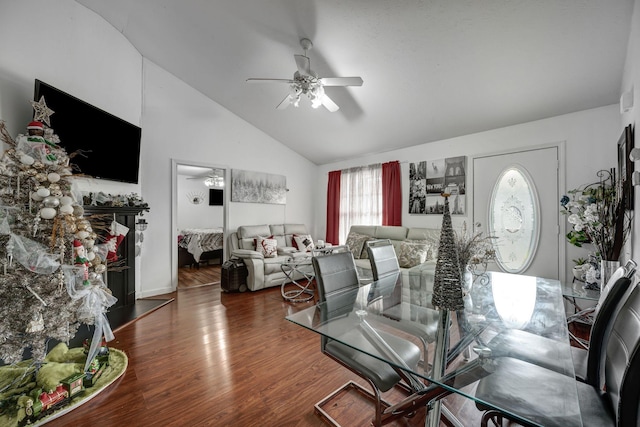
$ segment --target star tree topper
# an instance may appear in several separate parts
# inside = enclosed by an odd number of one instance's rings
[[[43,95],[40,99],[38,102],[34,101],[30,101],[31,104],[35,112],[34,116],[34,120],[43,122],[50,126],[50,116],[55,112],[47,106]]]

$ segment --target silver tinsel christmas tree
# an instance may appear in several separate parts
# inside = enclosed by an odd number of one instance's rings
[[[9,146],[0,159],[0,302],[0,359],[8,365],[22,360],[27,348],[37,366],[45,358],[48,342],[52,339],[67,342],[74,337],[79,324],[95,324],[101,337],[103,332],[112,337],[104,313],[115,301],[101,279],[106,267],[99,251],[101,245],[96,244],[97,235],[88,219],[84,217],[81,198],[76,198],[72,189],[73,176],[69,156],[61,146],[57,136],[41,122],[49,123],[49,116],[53,113],[42,98],[39,103],[32,102],[36,112],[34,121],[27,126],[27,134],[21,134],[13,141],[3,122],[0,122],[0,139]]]
[[[461,274],[455,242],[455,238],[451,220],[448,198],[448,194],[443,194],[445,199],[444,204],[444,212],[438,250],[438,256],[434,276],[432,304],[439,309],[453,311],[464,309],[463,292],[461,282]]]

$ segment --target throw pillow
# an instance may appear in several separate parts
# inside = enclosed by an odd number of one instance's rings
[[[253,239],[253,243],[254,249],[255,250],[259,252],[262,250],[258,244],[258,240],[261,239],[274,239],[274,237],[275,236],[271,235],[267,237],[259,236]]]
[[[300,251],[307,252],[311,251],[316,247],[310,235],[302,235],[292,234],[292,243],[294,247]]]
[[[353,255],[354,259],[361,259],[362,251],[363,253],[364,243],[371,238],[370,236],[354,232],[350,232],[347,238],[346,243]]]
[[[423,263],[426,261],[428,252],[428,245],[424,243],[417,243],[406,241],[400,243],[400,249],[398,255],[398,263],[401,268],[411,268]]]
[[[272,258],[277,256],[277,240],[272,238],[265,238],[261,236],[257,236],[257,251],[261,252],[265,258]]]
[[[423,240],[416,239],[414,240],[408,239],[403,242],[417,244],[421,244],[427,246],[427,254],[426,261],[433,260],[437,259],[438,241],[434,242],[429,239]]]

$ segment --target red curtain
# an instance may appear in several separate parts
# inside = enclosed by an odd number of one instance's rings
[[[331,243],[336,245],[339,244],[339,231],[340,209],[340,192],[341,170],[336,171],[332,171],[328,173],[327,202],[327,212],[326,216],[327,220],[326,231],[326,242]]]
[[[382,225],[387,225],[398,226],[402,225],[402,203],[401,176],[400,165],[398,161],[387,162],[382,164]]]

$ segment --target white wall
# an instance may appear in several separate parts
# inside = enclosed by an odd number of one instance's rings
[[[184,175],[179,175],[177,181],[177,227],[178,231],[188,228],[223,228],[223,206],[209,206],[209,188],[205,186],[202,179],[189,179],[189,177]],[[200,204],[191,203],[189,196],[193,194],[201,194],[204,201]]]
[[[623,81],[621,87],[621,94],[628,91],[632,90],[634,95],[634,106],[630,111],[626,112],[622,115],[622,128],[632,123],[634,130],[635,147],[640,147],[640,142],[637,130],[636,125],[640,120],[640,0],[636,0],[632,17],[631,30],[628,45],[626,61],[623,76]],[[634,212],[635,212],[632,237],[630,242],[632,258],[639,262],[638,256],[640,255],[640,215],[637,213],[640,208],[640,193],[635,186],[635,203]],[[633,170],[640,171],[640,166],[637,161]]]
[[[210,163],[228,169],[240,169],[285,175],[288,189],[286,205],[277,205],[230,202],[229,208],[228,228],[234,230],[241,225],[292,222],[310,224],[314,222],[313,196],[309,189],[313,187],[316,166],[190,87],[153,63],[144,60],[144,97],[142,158],[144,159],[141,172],[145,200],[151,205],[151,211],[148,215],[149,229],[154,231],[145,235],[145,249],[142,259],[154,260],[142,266],[143,295],[151,295],[170,291],[177,278],[171,275],[170,252],[173,244],[171,225],[171,160],[176,159],[188,164]]]
[[[313,185],[315,165],[275,141],[149,61],[145,60],[119,32],[95,13],[71,0],[48,1],[44,0],[0,0],[0,118],[6,121],[9,132],[14,136],[24,131],[34,112],[28,101],[33,98],[34,79],[39,79],[113,114],[142,127],[140,185],[130,185],[98,180],[83,181],[82,189],[112,193],[139,193],[152,209],[144,216],[149,222],[141,257],[137,258],[137,297],[143,297],[169,292],[176,280],[171,273],[171,249],[173,245],[171,223],[171,158],[194,163],[205,162],[232,168],[287,175],[287,205],[275,205],[230,203],[229,228],[235,230],[238,225],[289,222],[312,223],[314,219],[313,198],[309,190]],[[117,165],[117,152],[111,160]]]
[[[320,166],[318,170],[316,206],[319,213],[326,212],[327,172],[356,166],[396,160],[401,161],[403,198],[403,215],[402,222],[404,226],[427,227],[439,228],[443,217],[436,215],[408,215],[409,183],[409,162],[458,156],[468,156],[468,165],[472,157],[481,154],[501,152],[506,150],[558,143],[562,142],[566,148],[566,160],[565,165],[567,190],[597,180],[595,173],[599,170],[617,166],[617,141],[620,134],[621,117],[617,105],[605,107],[465,136],[392,151],[363,158]],[[453,227],[459,227],[463,221],[470,223],[472,205],[467,202],[467,216],[452,216]],[[317,236],[321,237],[326,235],[326,215],[318,216],[315,226]],[[571,259],[583,254],[580,249],[567,245],[567,269],[570,274]],[[471,175],[468,167],[467,186],[472,188]]]

